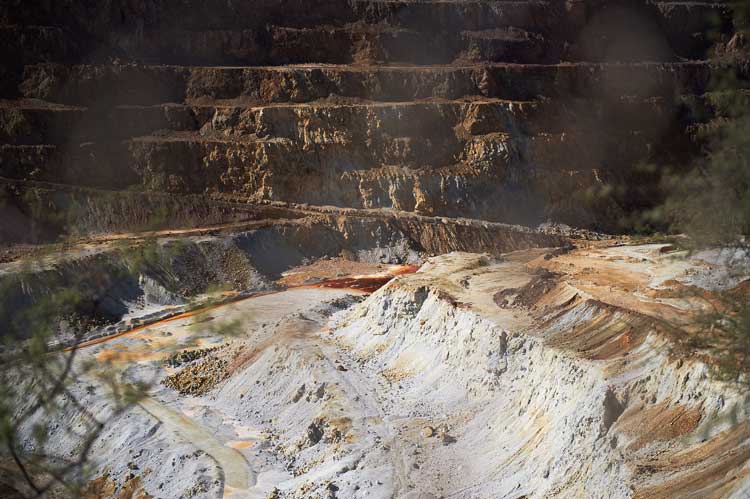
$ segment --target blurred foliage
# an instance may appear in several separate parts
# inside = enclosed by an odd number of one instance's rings
[[[152,383],[132,380],[125,373],[128,365],[115,359],[105,362],[79,354],[79,347],[90,331],[118,317],[107,317],[102,304],[142,283],[145,276],[169,290],[180,292],[182,284],[174,273],[175,260],[185,259],[188,272],[190,259],[201,257],[200,249],[181,240],[158,240],[152,235],[146,234],[141,237],[128,237],[111,243],[108,260],[102,261],[99,256],[92,256],[96,264],[91,266],[88,259],[69,262],[49,272],[55,256],[67,258],[63,255],[43,254],[43,259],[25,259],[15,272],[0,277],[0,317],[8,318],[0,331],[0,468],[0,497],[80,497],[94,470],[91,453],[94,444],[110,422],[129,409],[146,395]],[[208,297],[193,297],[186,308],[195,311],[200,334],[233,336],[243,332],[243,316],[218,322],[206,315],[212,307],[231,297],[226,286],[201,281],[199,293],[208,293]],[[68,349],[61,350],[61,338]],[[69,442],[75,443],[71,453]],[[69,444],[60,446],[61,439]]]
[[[747,65],[750,53],[747,43],[747,29],[750,24],[750,1],[743,0],[732,5],[734,31],[723,39],[716,36],[717,45],[713,55],[716,65],[708,93],[690,103],[696,122],[693,138],[703,147],[703,155],[688,171],[665,174],[662,186],[667,194],[665,203],[645,215],[650,222],[667,224],[672,232],[685,233],[694,248],[718,247],[731,256],[724,261],[729,275],[737,281],[747,277],[750,227],[750,82],[738,78],[738,69]],[[704,304],[704,310],[691,318],[689,328],[698,332],[690,336],[690,348],[709,352],[715,377],[720,380],[738,383],[748,389],[750,366],[750,281],[746,280],[733,288],[718,290],[700,297]]]
[[[25,329],[25,340],[20,343],[9,328],[2,329],[4,347],[0,355],[0,456],[3,468],[1,484],[7,494],[19,497],[80,497],[80,488],[87,478],[86,470],[92,446],[104,428],[105,422],[97,418],[80,392],[72,385],[95,376],[110,395],[110,419],[115,418],[139,400],[146,388],[143,384],[127,382],[102,363],[77,362],[77,347],[89,325],[84,321],[76,323],[73,319],[87,302],[85,294],[73,286],[48,293],[38,299],[33,306],[18,311],[18,321]],[[64,352],[53,346],[57,328],[61,320],[66,320],[72,330],[71,348]],[[74,453],[64,455],[49,439],[55,435],[76,442]],[[6,279],[0,292],[0,304],[6,307],[8,286],[17,285],[10,279]],[[18,279],[27,277],[19,273]]]
[[[740,266],[727,276],[734,285],[721,289],[708,290],[693,286],[685,287],[680,296],[691,304],[692,312],[677,324],[668,325],[684,350],[672,351],[690,355],[697,353],[706,360],[713,379],[734,384],[741,388],[745,395],[744,403],[750,410],[750,280],[747,275],[746,268],[742,271]]]
[[[717,44],[714,53],[715,66],[709,90],[704,96],[689,104],[693,114],[699,121],[694,127],[694,139],[702,145],[704,155],[686,172],[682,171],[665,174],[662,186],[667,194],[666,201],[656,209],[647,213],[644,219],[651,223],[665,223],[675,232],[682,232],[690,236],[697,246],[722,245],[747,245],[747,238],[750,234],[750,97],[749,82],[738,77],[738,68],[748,64],[750,52],[747,42],[747,29],[750,24],[750,0],[743,0],[732,4],[734,31],[721,40],[714,34]]]
[[[710,311],[698,316],[697,322],[704,334],[711,338],[710,348],[716,361],[714,372],[718,379],[747,385],[749,381],[747,375],[750,370],[750,294],[746,288],[742,292],[726,291],[719,293],[718,304]]]
[[[669,194],[664,205],[648,215],[653,219],[665,218],[675,230],[686,233],[699,245],[719,244],[724,245],[741,243],[741,237],[750,235],[750,110],[744,106],[738,106],[732,110],[732,117],[708,125],[704,131],[708,145],[706,158],[684,175],[669,175],[665,177],[664,186]]]

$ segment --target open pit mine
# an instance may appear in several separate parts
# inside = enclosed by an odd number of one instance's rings
[[[736,248],[687,249],[673,242],[633,235],[635,214],[658,206],[663,197],[660,164],[679,169],[701,155],[709,143],[704,132],[733,117],[714,84],[721,77],[750,105],[747,33],[735,24],[734,4],[719,0],[99,0],[0,0],[0,320],[3,372],[0,390],[0,498],[251,499],[750,498],[750,409],[747,385],[713,375],[717,362],[692,318],[723,293],[750,294],[750,273],[735,272],[750,252]]]

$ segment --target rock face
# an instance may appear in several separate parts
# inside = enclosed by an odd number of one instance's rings
[[[239,198],[251,202],[305,203],[353,208],[391,208],[426,215],[475,218],[514,223],[537,223],[546,219],[613,230],[630,211],[658,201],[658,175],[635,166],[650,162],[684,163],[700,146],[687,129],[717,113],[696,114],[692,103],[704,101],[714,67],[706,61],[714,40],[727,43],[732,30],[730,9],[723,3],[631,2],[532,0],[522,2],[334,0],[241,2],[222,0],[205,5],[200,2],[47,2],[40,5],[15,0],[0,6],[0,35],[4,41],[0,117],[0,176],[6,179],[98,188]],[[742,79],[748,67],[738,63],[730,68]],[[718,26],[719,38],[702,35]],[[599,190],[616,194],[597,198]]]
[[[238,212],[246,218],[236,223],[201,229],[156,232],[161,237],[144,240],[137,236],[125,243],[105,233],[97,237],[93,248],[89,245],[74,246],[50,258],[41,258],[37,261],[27,253],[28,261],[10,261],[0,265],[0,286],[3,290],[2,300],[5,306],[0,313],[0,321],[10,333],[24,338],[27,325],[19,312],[35,305],[44,296],[67,289],[76,290],[81,300],[75,315],[95,323],[116,323],[128,316],[138,316],[166,306],[183,304],[216,286],[246,292],[265,291],[271,289],[284,271],[308,262],[341,255],[350,260],[378,263],[418,262],[427,256],[458,250],[487,252],[494,255],[534,247],[547,247],[561,245],[564,238],[516,226],[467,220],[447,220],[403,214],[396,217],[378,213],[341,215],[295,209],[269,210]],[[136,209],[125,196],[122,207]],[[196,212],[204,205],[200,199],[194,200]],[[10,251],[7,259],[13,260],[15,253]],[[106,211],[115,218],[119,212]],[[87,206],[97,208],[101,206],[93,203]],[[107,209],[117,206],[109,202]],[[211,235],[218,231],[226,234]]]

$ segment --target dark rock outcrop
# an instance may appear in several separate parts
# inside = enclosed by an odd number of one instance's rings
[[[0,9],[0,38],[6,41],[0,107],[0,178],[109,189],[239,197],[250,202],[272,201],[358,208],[392,208],[421,214],[531,224],[548,219],[606,230],[626,230],[630,214],[658,202],[659,171],[639,168],[641,164],[686,164],[702,147],[693,130],[716,115],[694,111],[711,87],[712,75],[732,70],[742,87],[748,79],[746,62],[709,62],[710,55],[736,45],[730,7],[723,3],[528,0],[523,2],[338,0],[238,2],[136,2],[113,0],[104,2],[7,2]]]

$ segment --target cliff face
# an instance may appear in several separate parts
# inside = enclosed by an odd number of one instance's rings
[[[337,257],[375,264],[417,262],[428,256],[457,250],[489,253],[494,255],[534,247],[550,247],[564,244],[563,237],[533,231],[521,227],[467,220],[448,221],[402,213],[398,216],[320,213],[301,210],[237,211],[234,223],[227,223],[226,212],[205,210],[205,204],[194,198],[190,218],[180,218],[180,205],[148,203],[142,197],[121,197],[116,204],[110,198],[104,204],[90,204],[77,209],[97,214],[89,229],[102,232],[80,244],[35,254],[22,247],[3,255],[5,262],[0,263],[0,285],[3,307],[0,311],[3,333],[21,338],[28,336],[27,314],[45,297],[67,289],[78,293],[79,303],[75,315],[84,323],[113,325],[128,317],[137,317],[176,304],[184,304],[218,286],[245,293],[270,289],[286,270],[313,261]],[[167,210],[173,223],[193,223],[197,216],[206,224],[215,217],[225,223],[188,230],[183,229],[111,235],[112,228],[123,228],[117,218],[138,219],[155,206]],[[62,317],[56,328],[57,340],[69,339],[68,317]],[[140,201],[144,206],[140,209],[134,204]]]
[[[694,112],[718,69],[706,61],[714,43],[723,43],[732,31],[730,10],[724,3],[525,1],[521,2],[332,0],[311,2],[160,2],[7,2],[0,9],[0,34],[5,42],[0,111],[0,177],[97,188],[238,197],[249,202],[281,201],[358,208],[391,208],[428,215],[470,217],[503,222],[537,223],[546,219],[611,229],[633,210],[658,201],[658,174],[636,167],[649,162],[684,164],[701,145],[688,130],[720,113],[706,105],[707,114]],[[744,79],[748,67],[737,63],[729,69]],[[615,194],[597,198],[599,190]]]

